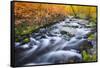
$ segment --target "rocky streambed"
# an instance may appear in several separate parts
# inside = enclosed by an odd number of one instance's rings
[[[21,66],[25,65],[23,66],[30,65],[35,65],[52,64],[58,64],[69,63],[73,63],[84,62],[84,58],[82,54],[83,51],[85,51],[89,53],[89,55],[90,55],[96,54],[96,32],[97,34],[96,30],[96,26],[91,24],[92,23],[88,21],[88,20],[72,18],[73,17],[68,17],[70,18],[67,18],[63,21],[61,21],[52,25],[51,25],[47,27],[40,28],[37,32],[33,32],[29,37],[30,41],[26,43],[22,44],[20,44],[24,42],[20,41],[22,42],[15,42],[15,62],[16,66]]]

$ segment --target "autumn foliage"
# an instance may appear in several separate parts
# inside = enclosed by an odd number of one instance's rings
[[[45,4],[33,3],[35,4],[31,3],[17,3],[16,1],[15,6],[15,10],[14,8],[15,12],[15,15],[16,19],[14,20],[16,20],[15,24],[17,24],[17,25],[21,23],[22,21],[26,21],[31,24],[30,25],[34,24],[32,23],[37,24],[41,24],[46,23],[50,21],[53,22],[50,20],[57,18],[59,16],[63,16],[67,15],[67,11],[65,11],[66,6],[64,5],[57,5],[53,4],[49,5],[50,4]]]
[[[57,22],[65,19],[68,15],[79,16],[81,18],[83,18],[89,16],[95,18],[96,18],[96,9],[95,7],[85,6],[75,6],[69,5],[53,4],[40,3],[36,3],[20,2],[15,2],[14,4],[14,8],[15,24],[16,28],[17,32],[16,30],[17,34],[18,34],[22,32],[22,33],[25,32],[24,35],[26,32],[29,33],[26,31],[31,31],[39,26],[41,26],[45,24]]]

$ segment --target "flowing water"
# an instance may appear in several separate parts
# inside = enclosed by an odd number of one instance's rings
[[[20,66],[21,65],[34,65],[51,64],[67,63],[78,62],[82,62],[82,60],[83,62],[81,53],[83,50],[87,50],[91,48],[90,47],[92,48],[94,44],[91,43],[87,38],[88,35],[92,32],[92,28],[90,27],[85,26],[89,24],[89,21],[80,19],[74,19],[76,18],[70,19],[71,18],[66,18],[65,20],[52,25],[48,27],[42,28],[40,28],[37,32],[33,33],[32,34],[30,37],[30,42],[27,43],[22,45],[23,44],[19,44],[22,42],[16,42],[15,45],[15,51],[16,57],[15,55],[16,65]]]

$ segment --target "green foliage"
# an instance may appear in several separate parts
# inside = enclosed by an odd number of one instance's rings
[[[15,33],[18,35],[22,35],[29,34],[34,30],[38,28],[38,26],[36,25],[29,26],[27,23],[24,22],[22,23],[18,26],[15,28]]]
[[[22,30],[26,30],[28,25],[26,22],[22,22],[20,25],[16,26],[15,30],[16,34],[21,35],[24,31]]]
[[[29,34],[38,27],[36,26],[27,26],[25,30],[23,28],[21,35]]]
[[[85,51],[82,52],[83,58],[84,61],[89,61],[90,57],[88,53]]]
[[[84,63],[85,62],[92,61],[96,61],[97,57],[96,59],[96,54],[91,55],[85,51],[82,52],[83,58]]]
[[[91,17],[90,21],[96,24],[97,20],[95,16]]]

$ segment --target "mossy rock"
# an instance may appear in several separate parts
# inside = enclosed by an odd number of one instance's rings
[[[88,24],[88,25],[92,27],[92,28],[95,27],[96,27],[96,23],[92,21]]]
[[[29,38],[25,38],[23,41],[25,43],[27,43],[31,40]]]
[[[89,40],[93,40],[95,38],[94,34],[91,34],[88,38]]]
[[[20,41],[17,37],[15,40],[15,42],[19,42]]]
[[[86,28],[91,28],[93,26],[89,25],[86,25]]]

